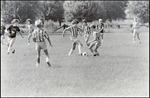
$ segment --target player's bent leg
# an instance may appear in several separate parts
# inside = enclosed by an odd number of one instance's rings
[[[68,55],[70,56],[72,54],[76,47],[76,43],[74,41],[72,44],[72,49],[71,47],[70,51]]]
[[[137,34],[137,37],[139,41],[139,43],[141,43],[139,35],[139,31]]]
[[[134,29],[133,36],[133,43],[135,43],[136,33],[136,31]]]
[[[44,51],[44,52],[46,56],[46,62],[49,67],[51,67],[51,65],[49,61],[49,54],[47,49],[45,50]]]
[[[9,42],[8,51],[7,49],[7,53],[8,55],[15,41],[15,38],[11,38]],[[15,51],[14,49],[13,52]]]
[[[88,48],[90,49],[90,50],[94,55],[94,53],[93,49],[92,49],[95,44],[96,43],[91,43]]]

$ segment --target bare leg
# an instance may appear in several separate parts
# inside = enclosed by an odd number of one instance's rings
[[[47,49],[45,50],[44,51],[44,52],[46,56],[46,62],[49,67],[51,67],[51,64],[49,62],[49,54]]]
[[[11,40],[8,45],[7,55],[8,53],[9,55],[10,50],[11,50],[13,45],[15,41],[15,39],[11,39]],[[14,50],[13,49],[13,51],[14,51]]]
[[[139,35],[139,33],[137,33],[137,37],[139,41],[139,43],[141,43]]]
[[[36,66],[39,66],[40,62],[40,54],[41,50],[39,50],[41,49],[37,50],[37,59]]]
[[[76,42],[72,43],[72,49],[71,47],[70,51],[68,55],[70,56],[72,54],[76,47],[76,43],[74,43]]]
[[[91,43],[88,48],[90,49],[90,50],[94,55],[94,53],[93,49],[92,49],[95,44],[96,43]]]
[[[135,43],[136,33],[135,29],[133,32],[133,43]]]

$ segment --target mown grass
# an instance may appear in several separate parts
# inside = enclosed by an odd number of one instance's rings
[[[41,65],[38,67],[35,66],[36,62],[36,56],[35,45],[31,40],[31,45],[28,47],[26,47],[27,43],[27,35],[24,35],[24,39],[17,35],[16,41],[13,47],[16,49],[15,54],[6,55],[7,49],[7,45],[1,45],[1,96],[17,97],[54,97],[72,97],[72,96],[76,97],[80,96],[85,97],[113,97],[118,96],[122,97],[126,96],[135,96],[133,97],[142,96],[149,96],[149,28],[140,28],[141,32],[140,35],[142,43],[141,44],[137,43],[133,44],[132,41],[132,33],[126,29],[120,29],[122,32],[119,31],[119,29],[110,29],[110,33],[105,33],[104,37],[104,41],[101,47],[97,50],[100,52],[100,56],[92,58],[93,57],[83,57],[78,55],[78,50],[76,49],[74,53],[70,56],[67,55],[71,47],[71,43],[69,39],[69,35],[66,35],[63,39],[61,35],[55,34],[50,34],[50,38],[52,43],[54,47],[48,47],[48,51],[50,55],[50,61],[53,67],[47,67],[45,61],[45,56],[43,52],[41,52]],[[90,56],[91,54],[84,42],[83,36],[79,36],[79,40],[83,43],[84,47],[83,46],[82,51],[87,51]],[[57,32],[61,34],[61,30]],[[49,28],[46,29],[49,30]]]

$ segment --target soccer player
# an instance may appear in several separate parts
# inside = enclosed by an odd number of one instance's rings
[[[65,33],[68,29],[71,33],[70,39],[72,42],[72,47],[68,55],[70,56],[72,54],[76,47],[76,45],[78,45],[79,53],[81,56],[82,54],[81,47],[83,46],[81,42],[77,39],[77,37],[79,33],[78,31],[82,31],[83,33],[83,30],[78,27],[77,28],[78,21],[79,20],[75,19],[70,23],[73,24],[69,27],[65,29],[64,30],[62,34],[63,38]]]
[[[1,43],[4,44],[3,42],[5,31],[6,27],[4,25],[3,18],[1,21],[2,25],[1,23]]]
[[[19,21],[18,19],[14,19],[11,21],[12,25],[7,28],[8,35],[7,39],[8,43],[8,47],[7,54],[9,54],[10,50],[11,50],[14,43],[16,39],[16,35],[18,31],[19,33],[20,34],[22,38],[24,38],[21,33],[24,33],[19,29],[18,25]],[[16,52],[15,51],[15,49],[14,49],[12,53]]]
[[[51,67],[51,64],[49,62],[49,54],[47,48],[46,43],[44,38],[46,38],[48,41],[51,47],[52,46],[53,47],[49,38],[49,36],[45,30],[43,29],[44,25],[44,22],[43,21],[39,19],[40,20],[36,20],[35,22],[35,26],[38,28],[34,29],[34,30],[32,34],[33,40],[35,43],[36,47],[35,47],[37,51],[37,59],[36,66],[39,66],[40,62],[40,56],[41,48],[43,50],[46,56],[46,62],[49,67]]]
[[[32,33],[34,30],[34,25],[32,25],[31,19],[27,19],[26,21],[28,30],[29,32],[28,31],[28,36],[27,41],[28,39],[28,45],[30,45],[30,39],[32,35]]]
[[[135,18],[134,16],[134,20],[132,28],[133,30],[133,43],[135,43],[136,35],[139,41],[139,43],[141,43],[139,35],[139,30],[140,26],[138,21],[136,16]]]
[[[90,24],[91,33],[92,31],[94,39],[90,41],[89,41],[87,45],[88,45],[88,47],[93,54],[93,56],[99,56],[99,54],[97,50],[101,45],[101,37],[100,33],[96,30],[96,26],[92,24],[91,26]],[[95,47],[93,51],[93,49],[94,45]]]
[[[101,38],[103,39],[101,39],[103,43],[103,41],[104,29],[104,25],[101,18],[100,20],[99,18],[99,23],[97,29],[100,34],[101,34]]]
[[[88,41],[90,37],[91,32],[90,31],[90,27],[88,25],[86,20],[84,18],[82,28],[84,32],[85,43],[87,44]]]

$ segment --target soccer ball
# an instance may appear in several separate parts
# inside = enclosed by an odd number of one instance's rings
[[[88,52],[83,52],[82,55],[84,56],[88,56]]]

